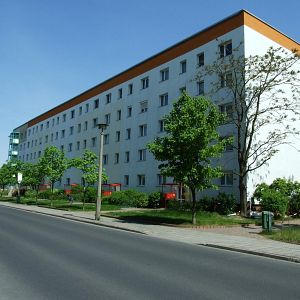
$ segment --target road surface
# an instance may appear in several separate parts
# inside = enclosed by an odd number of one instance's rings
[[[158,239],[139,234],[66,220],[4,207],[0,207],[0,299],[111,299],[254,299],[300,299],[300,264],[228,251]]]

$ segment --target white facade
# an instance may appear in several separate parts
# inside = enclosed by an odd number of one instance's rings
[[[221,27],[223,23],[219,23],[190,38],[199,44],[172,59],[167,59],[162,63],[128,80],[123,81],[83,101],[79,101],[75,105],[76,97],[70,100],[69,108],[58,113],[46,112],[47,117],[37,122],[33,120],[14,130],[21,132],[21,139],[18,157],[25,162],[36,162],[47,146],[53,145],[63,150],[68,158],[80,156],[86,148],[98,154],[99,150],[99,131],[96,124],[109,122],[109,127],[105,130],[104,161],[104,167],[111,183],[121,183],[124,188],[134,188],[149,192],[160,188],[158,163],[146,148],[147,144],[157,136],[163,135],[161,119],[172,110],[172,104],[180,95],[181,88],[185,88],[190,95],[196,96],[203,87],[202,83],[195,79],[200,69],[204,67],[198,65],[202,58],[199,54],[204,53],[204,64],[212,64],[219,56],[219,46],[225,42],[231,42],[233,48],[237,47],[242,43],[240,50],[246,56],[264,51],[275,42],[247,26],[242,24],[217,37],[212,34],[212,38],[203,43],[200,38],[210,30]],[[219,162],[225,171],[231,172],[237,170],[237,161],[235,152],[231,150],[225,152]],[[217,180],[220,190],[238,196],[238,177],[229,177],[225,181]],[[65,184],[82,182],[79,170],[71,169],[66,171],[61,183],[61,188]],[[295,172],[293,159],[287,173],[276,170],[277,161],[271,169],[273,177],[293,175],[298,178],[300,174]],[[223,136],[234,135],[234,125],[226,124],[219,129]],[[204,86],[204,94],[208,90],[212,80],[220,80],[217,76],[203,78]],[[229,103],[230,99],[220,101],[216,95],[211,98],[218,105]],[[170,48],[176,49],[186,44],[188,39]],[[227,19],[230,20],[247,13],[243,11]],[[155,56],[131,69],[137,69]],[[168,49],[157,55],[162,58]],[[278,156],[280,162],[286,155]],[[196,37],[200,37],[199,43]]]

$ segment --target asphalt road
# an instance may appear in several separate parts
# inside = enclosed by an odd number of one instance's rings
[[[244,254],[158,239],[138,234],[122,231],[31,213],[9,208],[0,207],[0,299],[150,299],[293,299],[300,299],[300,264],[287,262]]]

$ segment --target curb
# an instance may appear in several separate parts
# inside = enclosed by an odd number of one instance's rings
[[[76,221],[83,223],[109,228],[121,230],[134,233],[141,234],[145,235],[145,233],[141,231],[116,226],[99,223],[95,221],[91,220],[86,220],[79,217],[65,216],[58,215],[44,212],[41,212],[24,208],[21,208],[9,206],[5,206],[13,209],[20,210],[28,212],[33,213],[50,216],[53,217],[65,219],[69,220]]]
[[[225,250],[242,253],[259,256],[280,260],[297,263],[300,263],[300,259],[294,257],[290,257],[272,254],[265,253],[252,251],[250,250],[246,250],[235,248],[228,247],[224,246],[209,244],[197,244],[199,245],[208,247],[213,248]]]

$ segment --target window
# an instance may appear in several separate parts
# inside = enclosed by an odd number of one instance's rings
[[[144,125],[140,125],[139,128],[139,135],[140,137],[148,135],[147,134],[147,124],[142,124]]]
[[[233,119],[233,107],[232,103],[226,103],[228,104],[219,105],[219,109],[221,113],[225,114],[227,118],[227,121],[232,121]]]
[[[114,162],[116,164],[120,163],[119,162],[119,153],[115,153]]]
[[[122,93],[123,95],[122,88],[121,88],[119,89],[118,90],[118,99],[122,99]]]
[[[75,116],[75,110],[72,110],[71,113],[71,118],[72,120]]]
[[[61,145],[60,148],[60,149],[63,153],[64,149],[64,145]]]
[[[125,153],[125,163],[129,163],[130,159],[130,153],[131,152],[127,151]]]
[[[106,104],[110,103],[111,101],[111,93],[110,93],[106,95]]]
[[[186,60],[182,61],[180,63],[180,73],[186,73],[187,68],[187,64]]]
[[[109,164],[108,163],[108,156],[109,155],[105,154],[103,156],[103,165]]]
[[[79,115],[82,115],[82,106],[80,106],[79,109]]]
[[[30,136],[31,132],[30,128],[28,131],[28,136]],[[33,131],[33,133],[34,133],[34,132]]]
[[[52,143],[53,141],[53,137],[54,137],[53,133],[51,133],[50,140]]]
[[[49,121],[47,121],[46,126],[46,128],[49,128]]]
[[[105,122],[106,124],[110,124],[110,114],[106,114],[105,117]]]
[[[68,152],[71,152],[72,150],[72,145],[73,147],[72,143],[69,143],[68,146]]]
[[[138,186],[145,186],[145,175],[141,174],[137,175]]]
[[[233,151],[233,143],[229,143],[231,144],[227,144],[225,147],[225,151],[227,152],[229,152]],[[234,138],[231,136],[227,136],[223,138],[230,138],[228,137]]]
[[[140,102],[140,113],[144,113],[147,112],[148,108],[148,101],[147,100],[145,101]]]
[[[127,117],[131,117],[132,115],[132,108],[133,107],[129,106],[127,108]]]
[[[39,139],[39,143],[41,146],[42,142],[42,137],[40,137]]]
[[[71,181],[70,182],[70,178],[66,178],[66,185],[69,186]]]
[[[157,121],[159,122],[159,132],[164,132],[165,130],[165,122],[166,121],[162,120]]]
[[[94,118],[93,121],[93,128],[97,127],[98,122],[98,118]]]
[[[232,53],[232,41],[228,41],[224,43],[220,45],[219,46],[220,58],[231,55]]]
[[[197,55],[197,66],[199,67],[204,66],[204,52],[203,52]]]
[[[76,146],[76,150],[80,150],[80,141],[77,141]]]
[[[60,133],[56,132],[55,135],[55,140],[59,139],[58,138],[58,134]]]
[[[233,184],[233,172],[231,171],[225,171],[222,176],[221,179],[221,186],[232,186]]]
[[[73,135],[74,131],[74,126],[71,126],[69,129],[69,134],[72,135]]]
[[[61,138],[64,138],[65,136],[65,130],[63,130],[65,129],[61,130]]]
[[[89,106],[88,102],[85,106],[85,111],[87,114],[89,110]]]
[[[169,79],[169,69],[167,68],[165,69],[160,71],[160,79],[161,81],[165,81]]]
[[[96,137],[92,137],[91,142],[91,146],[94,147],[96,146]]]
[[[44,130],[43,129],[43,124],[41,124],[40,127],[40,131]]]
[[[197,94],[200,95],[204,95],[204,81],[199,81],[201,82],[197,82]]]
[[[220,76],[220,84],[221,88],[226,87],[231,87],[233,83],[233,77],[231,72],[228,72]]]
[[[130,96],[133,92],[133,84],[129,84],[128,87],[128,93]]]
[[[121,120],[121,110],[117,110],[117,121]]]
[[[129,175],[124,175],[124,185],[127,186],[129,185]]]
[[[85,121],[84,124],[84,130],[87,131],[88,127],[88,121]]]
[[[83,149],[86,149],[87,145],[87,140],[83,140]]]
[[[157,184],[159,185],[166,184],[166,176],[165,176],[161,174],[157,174]]]
[[[131,136],[131,128],[127,128],[126,131],[126,139],[129,140],[130,140]]]
[[[38,157],[42,156],[41,155],[41,151],[38,151]]]
[[[141,149],[139,150],[138,151],[138,160],[141,161],[145,161],[146,159],[146,149]]]
[[[80,122],[77,126],[77,132],[80,133],[81,131],[81,124]]]
[[[61,118],[57,117],[56,122],[57,126],[59,123],[60,119]]]
[[[180,88],[179,89],[179,93],[182,94],[186,91],[186,87],[185,86]]]
[[[104,134],[104,144],[109,144],[109,134]]]
[[[120,131],[116,131],[116,142],[119,142],[120,140]]]
[[[141,88],[144,89],[148,88],[149,86],[149,77],[144,77],[146,78],[141,79]]]
[[[45,138],[45,143],[48,143],[48,135],[46,135]],[[32,140],[32,142],[33,142],[33,141]]]
[[[160,95],[160,106],[164,106],[168,105],[168,94],[166,93],[167,94]]]
[[[94,100],[94,109],[100,108],[99,107],[99,99],[95,99],[97,100]]]
[[[67,121],[66,120],[66,114],[63,114],[63,122]]]

